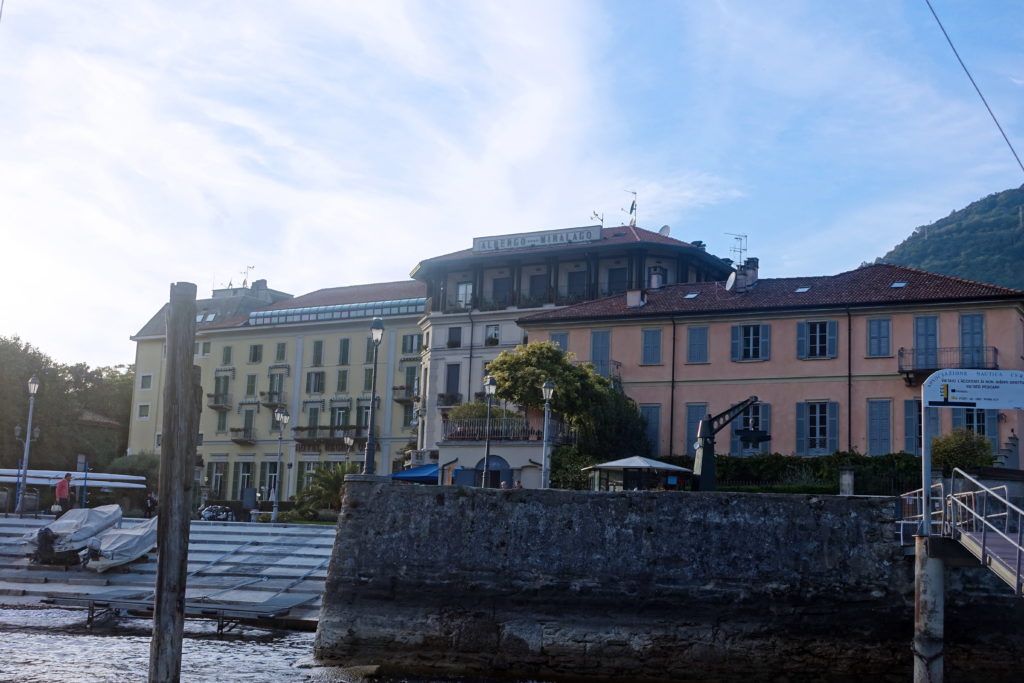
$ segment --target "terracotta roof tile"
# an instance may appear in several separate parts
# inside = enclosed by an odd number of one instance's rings
[[[426,287],[424,283],[413,280],[347,286],[322,289],[268,306],[258,310],[277,310],[319,306],[421,298],[426,296]]]
[[[831,276],[820,276],[761,279],[747,292],[725,291],[724,282],[691,283],[670,285],[656,291],[647,290],[645,306],[632,308],[626,307],[626,294],[609,297],[524,317],[519,322],[526,325],[548,322],[607,318],[633,318],[672,315],[697,315],[822,307],[860,306],[975,299],[1001,299],[1024,298],[1023,291],[981,283],[890,264],[876,264]],[[905,282],[905,286],[893,287],[895,282]],[[805,287],[806,292],[795,291]],[[697,294],[690,299],[687,294]]]

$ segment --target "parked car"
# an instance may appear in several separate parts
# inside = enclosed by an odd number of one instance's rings
[[[235,521],[235,516],[232,510],[228,506],[212,505],[203,509],[200,513],[200,519],[207,521]]]

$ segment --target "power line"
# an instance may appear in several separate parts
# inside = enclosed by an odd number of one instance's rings
[[[954,54],[986,108],[1022,171],[1024,171],[1024,165],[988,103],[959,54],[946,30],[931,4],[930,0],[925,0],[926,3],[944,35]]]

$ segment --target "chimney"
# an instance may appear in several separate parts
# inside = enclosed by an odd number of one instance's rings
[[[627,308],[639,308],[646,304],[646,298],[643,291],[644,290],[637,289],[633,290],[626,291],[626,304]]]
[[[738,266],[735,289],[736,293],[743,293],[749,290],[756,284],[758,277],[759,259],[755,257],[751,257],[746,259],[744,263]]]

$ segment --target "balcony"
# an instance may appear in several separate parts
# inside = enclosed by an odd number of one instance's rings
[[[410,404],[419,400],[419,397],[414,388],[403,386],[392,387],[392,400],[401,404]]]
[[[408,468],[438,463],[439,458],[439,454],[437,450],[411,450],[406,452],[403,463],[406,468]]]
[[[230,428],[230,437],[233,442],[242,445],[252,445],[256,443],[256,432],[254,427],[241,427],[239,428]]]
[[[998,369],[998,348],[989,346],[974,346],[970,347],[918,348],[905,349],[901,347],[898,352],[898,370],[904,377],[907,386],[913,386],[936,370],[945,369]]]
[[[613,360],[599,360],[595,361],[572,361],[576,364],[588,363],[592,364],[596,373],[614,382],[621,382],[621,362]]]
[[[462,395],[459,393],[440,393],[438,396],[438,407],[450,407],[462,403]]]
[[[491,418],[490,423],[490,441],[543,441],[543,424],[533,426],[524,418]],[[442,441],[485,441],[487,433],[487,418],[448,419],[443,422],[443,430]],[[568,443],[572,441],[572,431],[561,421],[551,420],[549,424],[549,441],[553,444]]]
[[[260,400],[261,404],[271,409],[279,407],[283,407],[287,405],[286,393],[282,391],[271,391],[269,392],[259,392]]]
[[[359,450],[365,447],[367,432],[366,426],[342,425],[340,426],[301,426],[293,428],[293,437],[299,446],[299,450],[317,450],[322,446],[332,451],[347,451],[351,449]]]
[[[225,411],[230,410],[233,404],[233,399],[231,394],[223,393],[207,393],[208,404],[207,402],[208,407],[220,411]]]

